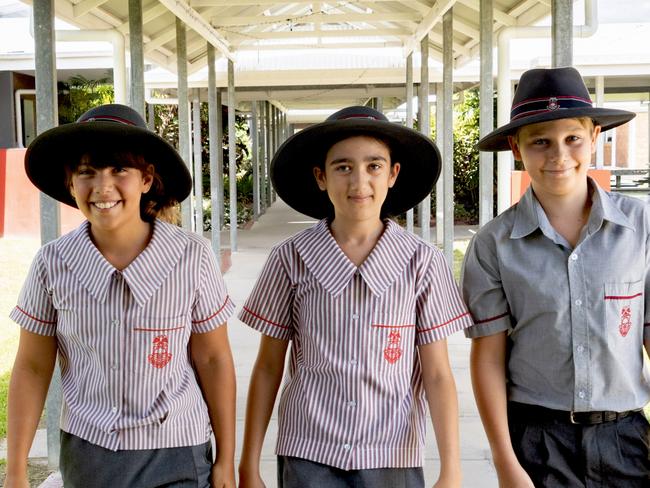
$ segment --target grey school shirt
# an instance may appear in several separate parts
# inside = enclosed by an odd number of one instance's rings
[[[589,219],[575,248],[554,230],[530,187],[519,202],[482,228],[473,239],[467,251],[463,267],[462,290],[475,324],[466,330],[466,335],[473,338],[508,331],[507,373],[508,377],[508,399],[563,410],[588,411],[606,410],[621,411],[640,408],[650,400],[650,367],[644,363],[643,340],[650,338],[649,276],[650,254],[650,207],[640,200],[605,192],[590,179],[593,203]]]

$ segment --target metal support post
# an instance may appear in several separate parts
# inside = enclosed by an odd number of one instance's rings
[[[37,112],[36,129],[39,134],[57,125],[58,113],[57,106],[55,37],[54,22],[54,0],[33,0],[34,36],[35,45],[41,47],[35,50],[35,79]],[[53,468],[58,467],[60,449],[59,440],[60,432],[61,390],[60,369],[56,366],[49,388],[45,407],[46,413],[48,460],[48,465]],[[41,243],[45,244],[57,238],[60,232],[59,203],[45,194],[40,192],[40,219]]]
[[[406,126],[413,129],[413,60],[412,53],[409,53],[406,59]],[[414,225],[414,212],[412,208],[406,211],[406,230],[413,233]]]
[[[571,66],[573,63],[573,0],[552,0],[552,24],[551,28],[552,34],[552,67],[558,67]]]
[[[595,79],[595,103],[597,107],[603,107],[604,101],[604,76],[597,76]],[[600,134],[597,139],[597,143],[595,159],[595,167],[599,169],[604,168],[604,142],[605,138],[603,134]]]
[[[442,247],[444,238],[444,200],[442,196],[444,192],[444,187],[443,182],[444,176],[441,170],[441,174],[436,184],[435,190],[436,200],[436,244]],[[442,83],[436,83],[436,90],[436,144],[441,151],[442,156],[443,145],[444,125],[443,108],[444,92]]]
[[[480,9],[480,107],[479,129],[481,138],[485,136],[494,129],[493,103],[494,88],[493,77],[493,0],[481,0]],[[479,225],[483,226],[493,218],[494,196],[494,158],[493,153],[481,151],[479,155]]]
[[[453,8],[450,8],[443,16],[443,88],[444,92],[443,103],[443,124],[444,128],[443,139],[443,178],[444,224],[443,251],[449,265],[453,266],[454,217],[454,198],[453,149],[453,107],[452,103],[453,87]]]
[[[249,125],[252,149],[253,182],[253,217],[254,221],[257,221],[260,215],[260,175],[259,166],[260,162],[259,153],[258,115],[257,105],[257,101],[251,101],[250,127]]]
[[[222,172],[219,174],[218,161],[218,153],[222,153],[222,145],[218,135],[217,127],[219,122],[216,114],[221,112],[221,108],[220,103],[217,103],[217,96],[215,62],[215,48],[209,43],[207,43],[208,71],[208,130],[210,181],[211,213],[210,221],[212,249],[216,256],[220,256],[221,246],[220,232],[221,226],[220,208],[222,204],[219,197],[220,191],[219,181],[222,181]]]
[[[201,107],[198,90],[197,88],[192,104],[193,120],[192,129],[193,127],[193,142],[194,194],[194,216],[195,218],[194,229],[197,234],[202,235],[203,231],[203,197],[202,152],[201,123],[201,114],[200,116]]]
[[[144,118],[145,114],[144,79],[144,66],[143,33],[142,0],[129,0],[128,4],[129,14],[129,40],[130,62],[130,106],[140,114]]]
[[[237,204],[236,151],[236,128],[235,130],[236,114],[235,84],[234,77],[234,64],[232,60],[228,60],[228,138],[229,160],[229,188],[230,226],[230,246],[231,252],[237,252],[237,223],[238,219]]]
[[[429,42],[429,36],[425,35],[421,42],[421,71],[419,91],[418,97],[419,101],[419,106],[418,119],[420,132],[426,137],[430,137],[430,117],[429,94],[429,73],[428,64]],[[418,214],[420,227],[420,234],[423,240],[430,242],[430,195],[427,195],[419,205],[419,210]]]
[[[191,172],[190,164],[191,160],[190,150],[189,117],[187,67],[187,53],[186,28],[184,24],[180,19],[176,18],[177,69],[178,85],[178,121],[179,153]],[[191,223],[192,219],[191,210],[191,199],[188,198],[181,203],[181,215],[182,227],[187,230],[191,229]]]

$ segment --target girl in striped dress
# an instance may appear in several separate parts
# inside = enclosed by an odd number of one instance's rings
[[[271,168],[274,186],[279,196],[296,210],[321,220],[314,226],[275,246],[239,318],[263,334],[249,389],[243,450],[239,470],[241,488],[264,487],[259,471],[261,449],[283,373],[287,349],[291,346],[287,377],[279,400],[277,451],[278,458],[278,485],[282,488],[330,487],[423,487],[424,481],[422,468],[427,410],[431,413],[441,462],[437,487],[461,487],[457,396],[447,354],[446,337],[472,324],[442,253],[387,218],[412,208],[430,192],[440,172],[439,152],[429,139],[412,130],[387,121],[381,113],[367,107],[349,107],[288,139],[275,155]]]
[[[9,392],[7,473],[5,487],[27,487],[27,457],[43,407],[57,356],[61,372],[62,399],[60,468],[66,488],[151,487],[234,487],[235,375],[225,324],[233,309],[208,240],[159,219],[189,195],[192,180],[182,159],[168,143],[149,130],[137,112],[123,105],[105,105],[85,112],[76,123],[53,128],[36,138],[27,151],[25,165],[28,176],[40,190],[59,201],[80,209],[87,220],[76,230],[44,245],[36,256],[11,318],[21,326],[20,344],[13,370]],[[218,453],[213,463],[210,435],[214,432]]]

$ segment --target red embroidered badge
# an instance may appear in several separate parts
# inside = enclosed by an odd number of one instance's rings
[[[168,352],[168,337],[165,335],[158,335],[153,340],[152,349],[152,353],[148,355],[148,360],[154,367],[158,368],[162,368],[166,366],[170,361],[172,357],[172,354]]]
[[[551,111],[556,110],[560,107],[559,106],[557,98],[553,97],[551,97],[550,99],[549,97],[549,102],[547,108],[547,109]]]
[[[399,360],[402,354],[402,350],[400,346],[401,336],[400,332],[396,329],[392,329],[388,336],[388,344],[384,351],[384,357],[388,362],[392,364]]]
[[[626,306],[621,309],[621,321],[619,325],[619,332],[624,338],[628,333],[632,325],[631,320],[631,311],[630,306]]]

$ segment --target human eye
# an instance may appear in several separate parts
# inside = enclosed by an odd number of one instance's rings
[[[582,139],[581,138],[581,137],[577,135],[571,135],[567,137],[567,142],[576,142]]]
[[[117,174],[124,173],[128,172],[128,168],[123,166],[114,166],[113,168],[113,172]]]
[[[80,165],[76,170],[75,172],[77,175],[84,176],[93,174],[93,171],[91,167],[83,165]]]
[[[351,168],[350,165],[344,164],[340,164],[335,167],[335,171],[340,173],[344,173],[349,172]]]
[[[547,144],[548,142],[549,141],[543,138],[537,138],[532,141],[532,143],[533,145],[538,146],[542,146]]]

